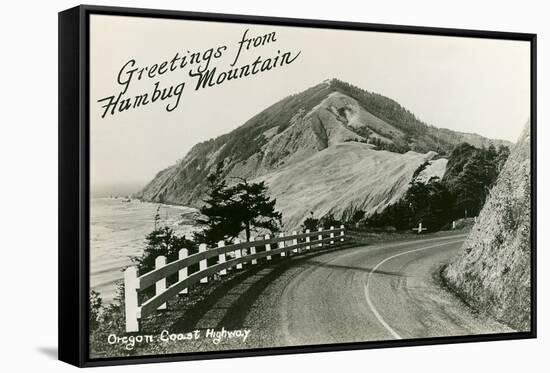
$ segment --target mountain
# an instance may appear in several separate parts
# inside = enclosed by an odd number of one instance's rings
[[[410,151],[404,154],[386,151],[377,151],[370,145],[357,142],[346,142],[333,145],[296,164],[269,173],[257,179],[266,181],[271,196],[277,199],[277,208],[283,212],[285,226],[291,228],[299,226],[312,211],[317,218],[330,214],[345,220],[352,217],[356,211],[364,211],[367,216],[399,201],[405,193],[416,170],[426,162],[431,162],[418,179],[428,179],[433,176],[442,177],[447,159],[441,158],[434,161],[435,151],[422,154]]]
[[[452,288],[462,295],[465,300],[476,308],[488,313],[518,330],[525,331],[530,330],[531,262],[531,184],[530,124],[528,123],[523,133],[510,154],[472,230],[464,244],[461,253],[445,270],[443,274]]]
[[[155,177],[136,197],[149,201],[200,206],[205,192],[205,179],[221,162],[223,175],[230,184],[239,176],[252,180],[266,180],[273,196],[279,200],[277,206],[283,213],[285,224],[296,226],[310,210],[319,215],[328,210],[342,217],[357,208],[371,212],[382,209],[401,195],[416,169],[423,163],[434,159],[436,154],[447,155],[455,145],[464,142],[477,146],[509,144],[503,141],[487,139],[479,135],[456,132],[427,125],[396,102],[384,96],[366,91],[333,78],[297,94],[289,96],[264,110],[233,131],[196,145],[178,163],[159,172]],[[285,201],[293,197],[288,187],[293,183],[323,195],[315,197],[316,202],[298,211],[296,207],[286,208]],[[331,184],[327,181],[336,172],[337,179]],[[440,178],[443,161],[438,161]],[[340,195],[345,189],[350,195]],[[306,203],[300,196],[300,203]]]

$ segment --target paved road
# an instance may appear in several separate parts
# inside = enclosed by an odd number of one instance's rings
[[[329,255],[310,260],[310,266],[289,283],[281,299],[281,325],[283,329],[285,342],[292,345],[350,341],[400,339],[498,332],[503,330],[502,326],[473,314],[461,301],[443,289],[439,281],[438,270],[456,254],[466,236],[455,236],[445,238],[380,245],[376,248],[364,247],[348,250],[336,256]]]
[[[364,341],[418,338],[472,334],[481,334],[512,331],[506,327],[474,312],[441,286],[438,273],[440,268],[458,253],[465,235],[450,236],[345,249],[318,255],[297,256],[281,263],[254,270],[223,291],[223,296],[192,326],[199,328],[224,328],[229,329],[250,328],[252,332],[246,346],[220,344],[216,348],[289,346]]]

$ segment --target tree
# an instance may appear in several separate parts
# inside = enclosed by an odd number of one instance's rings
[[[225,180],[220,176],[222,172],[216,172],[209,175],[207,179],[209,192],[206,199],[204,200],[205,204],[200,210],[204,218],[198,219],[197,223],[204,226],[202,232],[195,232],[194,237],[195,241],[211,244],[215,244],[219,241],[237,237],[242,230],[239,220],[236,216],[238,211],[236,207],[237,201],[233,195],[233,191],[227,187]],[[219,163],[218,171],[221,167]]]
[[[337,227],[339,227],[342,223],[343,222],[339,219],[335,218],[334,214],[331,212],[323,216],[320,220],[320,227],[325,227],[327,228],[332,226]]]
[[[250,183],[242,177],[240,183],[228,189],[233,197],[230,201],[237,200],[231,204],[235,207],[235,218],[237,218],[239,226],[245,230],[247,241],[251,236],[251,229],[255,229],[260,228],[274,232],[278,231],[279,225],[281,224],[282,214],[275,210],[276,199],[270,199],[267,193],[267,187],[263,181],[258,183]]]
[[[408,190],[403,199],[395,204],[388,207],[380,213],[375,214],[369,218],[368,225],[374,227],[393,227],[399,230],[407,230],[421,222],[431,230],[434,231],[439,229],[449,221],[452,211],[452,200],[451,195],[445,186],[438,177],[432,177],[427,183],[417,182],[411,182]]]
[[[487,149],[486,151],[486,155],[487,159],[491,161],[495,159],[496,158],[498,154],[495,146],[491,143]]]
[[[267,193],[267,187],[264,182],[250,183],[246,178],[237,178],[241,180],[235,185],[228,187],[222,178],[220,171],[208,176],[209,190],[208,197],[204,200],[205,204],[200,210],[204,218],[200,222],[204,227],[203,231],[195,233],[195,241],[213,244],[221,240],[226,240],[236,238],[244,231],[247,240],[250,240],[252,230],[264,229],[273,232],[277,232],[283,215],[275,209],[276,199],[270,199]]]
[[[367,225],[373,227],[394,227],[399,230],[409,229],[420,222],[431,230],[436,230],[457,218],[470,217],[476,216],[481,209],[505,162],[509,155],[509,149],[503,145],[497,149],[492,145],[480,149],[466,143],[461,143],[454,148],[449,157],[443,180],[432,178],[426,183],[412,182],[406,194],[400,201],[369,218]],[[429,163],[424,163],[413,174],[413,180],[424,170]]]
[[[469,217],[476,216],[482,208],[491,188],[496,181],[500,171],[509,154],[509,149],[504,146],[499,146],[498,152],[492,144],[487,148],[479,149],[465,143],[456,146],[450,155],[443,182],[451,194],[453,199],[453,218]]]
[[[145,273],[155,268],[155,258],[161,255],[166,257],[168,262],[178,259],[179,251],[184,248],[189,249],[191,254],[197,250],[195,243],[187,238],[184,234],[180,236],[175,233],[172,228],[165,226],[155,229],[146,236],[146,246],[142,256],[133,258],[132,261],[137,265],[139,273]]]
[[[301,225],[303,231],[305,231],[309,229],[311,231],[315,231],[318,229],[319,225],[319,219],[314,218],[313,213],[314,212],[310,212],[310,216],[303,221],[302,226]]]
[[[364,219],[366,214],[365,211],[361,210],[356,210],[353,214],[351,218],[351,222],[355,224],[359,223],[362,219]]]
[[[446,186],[441,181],[438,177],[432,177],[426,185],[429,201],[427,205],[429,209],[428,216],[424,218],[425,224],[429,224],[431,230],[438,230],[448,222],[451,221],[452,213],[452,197]]]

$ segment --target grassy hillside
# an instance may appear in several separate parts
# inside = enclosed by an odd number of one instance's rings
[[[317,218],[330,214],[339,219],[348,219],[357,211],[364,211],[366,217],[400,200],[409,187],[409,183],[418,167],[433,157],[435,153],[422,154],[413,152],[402,154],[385,151],[377,151],[367,144],[352,142],[347,142],[329,147],[309,158],[292,166],[268,174],[259,178],[267,183],[271,196],[277,199],[276,209],[284,212],[283,221],[286,228],[293,228],[299,225],[312,211]],[[444,171],[444,167],[433,168],[430,176],[443,176],[439,172]]]

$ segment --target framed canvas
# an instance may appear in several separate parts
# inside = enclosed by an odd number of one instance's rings
[[[78,366],[106,365],[530,338],[536,337],[536,34],[450,29],[91,6],[80,6],[59,13],[59,359]]]

